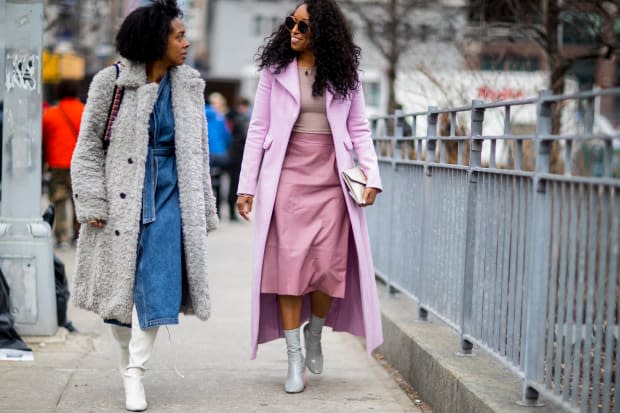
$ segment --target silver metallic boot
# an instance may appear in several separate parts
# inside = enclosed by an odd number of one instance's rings
[[[306,365],[311,372],[315,374],[321,374],[323,370],[323,358],[321,342],[321,334],[325,318],[320,318],[312,314],[311,316],[310,322],[305,325],[303,330],[304,336],[304,342],[306,353]]]
[[[301,351],[300,338],[300,329],[298,328],[291,330],[284,330],[284,333],[286,342],[288,361],[288,368],[287,379],[285,385],[285,391],[288,393],[298,393],[303,391],[305,386],[305,367],[304,358]]]

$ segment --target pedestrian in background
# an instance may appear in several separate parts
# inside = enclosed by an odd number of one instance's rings
[[[2,197],[1,189],[1,185],[3,169],[2,163],[3,153],[3,119],[4,103],[1,99],[0,102],[0,201]]]
[[[255,252],[253,266],[253,285],[252,358],[256,355],[257,345],[284,336],[288,355],[288,372],[284,390],[290,393],[303,392],[305,366],[318,375],[323,369],[321,334],[323,325],[365,337],[368,354],[382,343],[381,321],[369,240],[364,212],[348,195],[341,177],[342,171],[354,167],[353,151],[367,178],[364,200],[366,206],[372,204],[381,187],[378,165],[365,112],[365,105],[358,71],[360,50],[353,42],[347,20],[334,0],[305,0],[283,23],[259,52],[258,62],[261,73],[242,163],[237,204],[240,215],[248,220],[256,196]],[[300,324],[309,319],[304,328],[305,360],[300,347]]]
[[[233,107],[226,116],[230,126],[232,138],[231,144],[229,148],[229,173],[230,181],[228,197],[228,202],[230,207],[230,217],[231,221],[237,221],[236,208],[231,206],[236,205],[236,195],[239,182],[239,177],[244,149],[250,118],[250,104],[249,100],[243,97],[239,97]]]
[[[217,209],[220,210],[222,179],[228,172],[230,165],[229,153],[228,153],[232,138],[226,123],[225,113],[228,109],[224,96],[217,92],[214,92],[208,95],[208,104],[205,105],[205,115],[207,120],[208,128],[210,163],[211,173]]]
[[[44,169],[49,169],[50,173],[49,192],[49,198],[55,209],[55,218],[54,233],[57,247],[65,247],[77,240],[80,226],[76,217],[73,199],[70,172],[71,161],[78,137],[84,106],[78,97],[79,93],[79,82],[71,80],[61,80],[57,87],[59,101],[57,105],[49,107],[44,111],[42,119],[42,142],[44,158]],[[71,235],[67,213],[67,201],[71,202],[71,214],[73,218],[71,228]]]
[[[116,37],[117,50],[123,58],[119,76],[114,67],[103,69],[94,78],[90,88],[80,135],[72,164],[72,175],[78,219],[82,224],[78,245],[74,283],[74,301],[77,306],[95,312],[112,325],[112,332],[120,347],[120,370],[124,381],[126,410],[139,411],[148,408],[142,381],[146,363],[150,356],[159,326],[178,323],[178,312],[196,315],[204,321],[210,316],[210,299],[207,275],[207,232],[215,228],[217,219],[209,172],[207,127],[204,114],[203,83],[196,71],[184,65],[189,45],[181,19],[182,13],[175,0],[160,0],[135,10],[125,18]],[[101,143],[115,86],[123,88],[124,96],[111,130],[110,143],[106,153]]]

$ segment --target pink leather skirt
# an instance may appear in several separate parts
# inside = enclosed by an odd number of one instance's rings
[[[262,271],[261,292],[299,296],[314,291],[321,291],[333,297],[344,298],[350,224],[343,192],[337,170],[332,136],[328,134],[314,134],[293,132],[289,142],[280,178],[266,244]]]

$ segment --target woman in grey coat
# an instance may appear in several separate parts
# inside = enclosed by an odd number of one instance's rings
[[[112,332],[121,347],[121,371],[124,381],[127,410],[140,411],[147,408],[142,379],[159,326],[178,323],[178,312],[192,313],[205,320],[209,317],[210,302],[207,278],[207,231],[216,228],[217,218],[209,171],[207,132],[203,96],[204,84],[195,70],[183,65],[189,45],[176,1],[160,0],[135,10],[125,19],[116,37],[117,49],[123,58],[119,73],[115,67],[106,68],[95,76],[91,85],[71,169],[78,220],[83,223],[78,240],[77,265],[74,281],[74,299],[77,306],[95,312],[112,325]],[[109,146],[104,149],[102,140],[116,87],[123,90],[122,100],[111,128]]]

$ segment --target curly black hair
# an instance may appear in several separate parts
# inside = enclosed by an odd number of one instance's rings
[[[310,44],[315,56],[316,75],[312,88],[314,96],[322,96],[327,88],[336,98],[346,98],[358,87],[359,81],[358,71],[361,49],[353,41],[353,36],[346,18],[334,0],[305,0],[296,7],[306,3],[310,19],[311,35]],[[299,54],[291,48],[290,39],[290,33],[283,23],[273,34],[266,39],[266,44],[258,49],[257,58],[259,69],[272,68],[275,73],[279,73]]]
[[[171,22],[176,18],[180,18],[184,15],[175,0],[154,0],[150,5],[137,8],[128,15],[123,22],[116,36],[116,47],[121,56],[130,60],[143,63],[150,63],[159,60],[165,55],[168,42],[168,37],[171,31]]]

